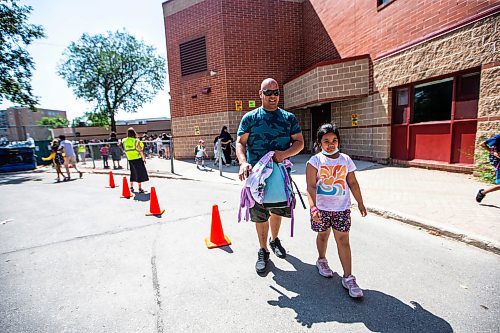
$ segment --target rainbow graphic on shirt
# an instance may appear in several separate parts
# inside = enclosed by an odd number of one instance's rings
[[[317,185],[317,194],[325,195],[342,196],[346,194],[346,190],[347,186],[346,182],[347,172],[347,166],[343,165],[337,165],[335,166],[320,166],[320,177],[319,181]]]

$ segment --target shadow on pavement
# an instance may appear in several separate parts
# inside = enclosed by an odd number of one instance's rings
[[[281,287],[298,295],[290,298],[275,288],[270,287],[280,295],[277,300],[269,300],[268,304],[282,308],[289,308],[296,312],[296,319],[298,323],[309,328],[316,323],[332,322],[347,323],[363,323],[370,331],[383,332],[453,332],[451,325],[443,319],[429,312],[416,302],[412,301],[412,306],[406,304],[394,297],[379,291],[364,289],[364,299],[358,300],[351,299],[346,290],[342,287],[340,276],[336,272],[332,279],[327,279],[318,275],[315,265],[305,264],[297,258],[288,254],[286,260],[293,265],[296,271],[283,271],[273,266],[272,270],[275,275],[273,279]]]
[[[20,176],[9,174],[11,175],[2,175],[0,178],[0,185],[10,185],[21,184],[27,182],[34,181],[38,181],[43,180],[35,175],[31,176]]]
[[[484,206],[489,207],[500,209],[500,207],[495,205],[489,204],[480,204],[480,206]]]
[[[228,253],[234,253],[234,252],[230,246],[229,245],[227,246],[223,246],[218,248]]]
[[[150,193],[144,193],[134,192],[134,196],[133,198],[134,200],[143,202],[151,200],[150,199]]]

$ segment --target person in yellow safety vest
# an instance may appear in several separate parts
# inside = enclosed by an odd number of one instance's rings
[[[80,140],[78,146],[78,152],[80,159],[80,161],[83,163],[81,164],[86,164],[86,158],[85,160],[86,154],[86,149],[83,140]]]
[[[139,193],[145,193],[140,184],[149,180],[148,174],[145,165],[145,157],[143,151],[144,144],[138,139],[134,128],[130,127],[127,132],[127,138],[122,141],[123,148],[124,148],[127,159],[129,163],[131,172],[130,177],[130,190],[134,193],[133,183],[137,181],[139,188]]]

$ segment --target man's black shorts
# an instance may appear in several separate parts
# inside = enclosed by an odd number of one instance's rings
[[[291,207],[269,207],[267,208],[263,205],[256,202],[253,208],[249,208],[250,218],[252,222],[261,223],[268,221],[271,213],[287,218],[291,218]]]

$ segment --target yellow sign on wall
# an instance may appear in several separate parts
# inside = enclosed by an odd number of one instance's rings
[[[358,126],[358,116],[357,114],[353,114],[351,115],[351,119],[352,125],[353,127]]]
[[[195,125],[194,128],[194,134],[196,135],[200,135],[200,129],[199,125]]]
[[[236,100],[235,103],[235,110],[238,111],[242,111],[243,109],[243,101],[241,100]]]

